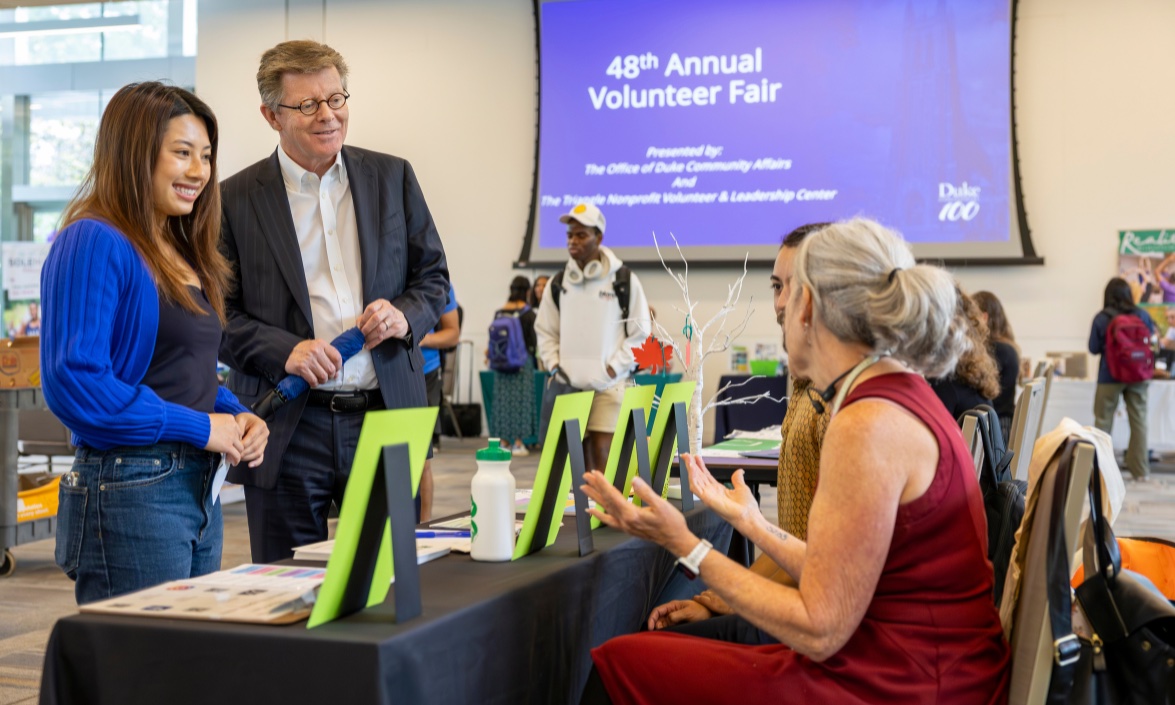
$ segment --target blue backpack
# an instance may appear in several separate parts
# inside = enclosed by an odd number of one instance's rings
[[[489,327],[489,368],[501,372],[517,372],[527,364],[528,353],[519,317],[530,309],[528,305],[514,312],[499,311]]]

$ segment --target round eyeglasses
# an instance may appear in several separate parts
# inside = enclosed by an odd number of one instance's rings
[[[339,110],[346,104],[349,94],[345,93],[336,93],[323,100],[307,99],[294,106],[278,104],[279,107],[300,111],[303,115],[315,115],[319,110],[321,103],[325,103],[333,110]]]

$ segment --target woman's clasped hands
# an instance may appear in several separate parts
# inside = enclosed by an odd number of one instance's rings
[[[229,414],[215,413],[209,415],[211,426],[209,438],[203,449],[214,452],[223,453],[229,465],[235,465],[242,462],[248,463],[248,467],[255,468],[262,463],[269,434],[268,426],[262,419],[251,413]]]

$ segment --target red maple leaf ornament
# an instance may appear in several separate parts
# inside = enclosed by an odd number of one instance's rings
[[[640,346],[632,349],[633,355],[639,369],[646,370],[651,374],[657,374],[660,370],[668,370],[668,362],[671,358],[673,349],[672,345],[663,344],[651,334]]]

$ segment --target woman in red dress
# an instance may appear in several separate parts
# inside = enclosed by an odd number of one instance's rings
[[[821,456],[820,480],[811,511],[807,544],[766,522],[739,471],[730,490],[715,481],[698,458],[685,456],[694,492],[796,579],[798,589],[772,582],[711,551],[690,532],[681,514],[642,483],[634,483],[645,507],[630,505],[597,471],[587,475],[585,491],[608,513],[592,511],[607,524],[659,544],[682,558],[742,617],[781,643],[753,646],[658,631],[613,638],[592,652],[595,667],[583,702],[648,703],[935,703],[997,705],[1007,702],[1009,653],[992,598],[992,567],[987,560],[985,517],[974,471],[958,428],[921,376],[945,374],[965,347],[965,325],[955,319],[955,289],[950,275],[940,268],[917,264],[899,235],[870,220],[859,219],[831,225],[809,237],[798,251],[783,331],[792,369],[824,392],[810,401],[831,405],[832,417]]]

